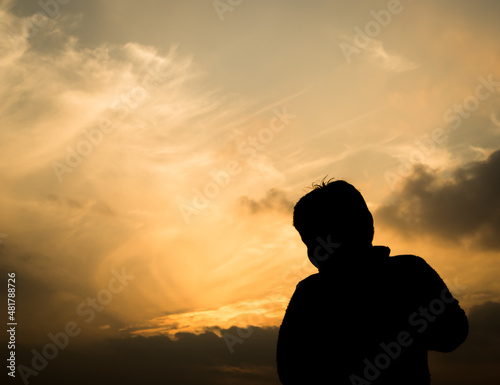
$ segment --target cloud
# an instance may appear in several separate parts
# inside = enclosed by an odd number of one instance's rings
[[[394,193],[390,198],[388,203],[382,205],[375,213],[376,219],[400,233],[408,236],[429,235],[461,244],[470,240],[474,245],[483,249],[500,250],[500,192],[500,150],[496,150],[485,161],[471,162],[451,172],[451,178],[443,179],[437,171],[426,167],[417,167],[412,174],[404,183],[400,191]]]
[[[209,332],[198,335],[182,333],[176,341],[163,337],[108,338],[87,343],[77,336],[70,340],[67,347],[59,351],[54,359],[48,360],[46,368],[40,371],[38,375],[27,378],[30,384],[67,384],[67,378],[72,378],[73,384],[105,384],[114,383],[125,384],[152,383],[165,383],[195,385],[203,383],[212,385],[219,384],[279,384],[275,367],[275,353],[277,337],[277,328],[240,330],[233,327],[222,332],[236,336],[247,335],[234,345],[232,354],[225,340]],[[16,363],[31,367],[32,349],[41,352],[44,345],[18,345]]]
[[[138,335],[147,337],[158,335],[164,335],[176,340],[180,334],[187,332],[198,335],[210,330],[221,337],[221,329],[228,328],[235,326],[241,328],[246,328],[250,326],[259,326],[259,327],[279,325],[283,317],[289,298],[280,293],[276,293],[261,300],[253,300],[241,301],[237,303],[223,306],[218,309],[212,310],[202,310],[191,312],[172,314],[154,318],[146,324],[125,329],[132,335]]]
[[[112,338],[87,342],[77,336],[70,340],[67,348],[59,351],[57,357],[48,361],[47,368],[40,372],[37,377],[29,377],[30,383],[35,384],[49,383],[53,384],[66,383],[66,378],[72,378],[74,384],[106,384],[111,382],[125,384],[169,382],[175,384],[268,384],[279,384],[276,371],[275,357],[278,328],[265,328],[253,327],[246,329],[231,327],[220,331],[231,338],[224,339],[211,331],[199,334],[179,333],[176,341],[165,336]],[[469,314],[470,333],[465,343],[452,353],[441,353],[431,352],[429,360],[433,382],[437,385],[453,385],[496,384],[500,379],[496,366],[500,356],[497,348],[500,341],[500,302],[487,302],[472,308]],[[18,364],[29,366],[33,356],[32,349],[41,352],[44,344],[18,346]]]
[[[374,63],[380,66],[387,71],[392,72],[400,73],[418,69],[420,66],[414,63],[400,55],[393,53],[389,53],[384,47],[383,42],[373,39],[370,43],[365,49],[369,54]]]
[[[19,313],[28,320],[20,339],[35,340],[77,316],[74,311],[78,303],[106,287],[112,270],[121,267],[123,259],[131,263],[130,271],[142,283],[112,303],[90,327],[97,329],[110,323],[114,331],[139,318],[144,322],[161,312],[191,310],[204,306],[220,307],[227,295],[239,292],[227,289],[228,278],[221,273],[214,279],[212,272],[221,265],[215,254],[235,260],[242,242],[233,241],[232,250],[220,250],[220,235],[211,237],[220,228],[212,227],[209,233],[185,228],[175,202],[176,196],[193,196],[192,189],[210,179],[209,171],[234,158],[234,154],[225,154],[223,142],[230,142],[227,127],[248,128],[249,111],[262,108],[240,95],[223,93],[207,85],[197,64],[189,53],[180,54],[175,44],[156,47],[132,41],[86,45],[75,35],[85,18],[68,17],[61,7],[61,17],[52,20],[33,37],[20,35],[19,45],[14,49],[6,36],[0,43],[6,54],[0,60],[1,99],[7,101],[0,106],[3,122],[0,138],[1,187],[0,208],[2,213],[0,232],[9,234],[0,247],[0,271],[16,271],[22,284],[18,290],[24,304]],[[59,180],[52,166],[54,161],[66,164],[69,150],[80,151],[84,143],[95,143],[82,160]],[[14,31],[26,21],[9,11],[6,5],[0,11],[5,18],[7,31]],[[109,119],[115,124],[116,132],[97,134],[100,120]],[[238,279],[237,284],[253,287],[253,280]],[[234,273],[247,267],[241,263],[229,271]],[[58,310],[48,312],[46,303],[50,303]],[[58,42],[51,47],[52,36],[57,33]],[[261,271],[254,268],[252,279],[256,279]],[[216,306],[206,302],[208,298],[219,301]]]
[[[433,384],[440,385],[466,385],[478,383],[485,384],[495,384],[500,382],[500,375],[496,368],[500,359],[500,352],[498,348],[500,344],[500,302],[487,302],[471,308],[468,316],[469,322],[469,334],[464,344],[451,354],[445,354],[432,352],[430,355],[431,371],[433,378]]]
[[[291,213],[295,204],[287,198],[285,192],[275,188],[271,188],[273,189],[268,190],[266,194],[263,198],[255,200],[245,196],[240,197],[239,202],[242,208],[248,209],[250,213],[255,214],[270,211],[276,211],[288,214]]]

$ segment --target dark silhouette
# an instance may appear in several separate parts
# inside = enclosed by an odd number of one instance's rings
[[[306,384],[419,385],[431,383],[426,354],[430,350],[449,352],[458,347],[468,335],[467,317],[438,274],[421,258],[413,255],[401,255],[389,257],[390,248],[382,246],[372,246],[374,230],[372,216],[361,194],[350,184],[342,180],[324,181],[299,200],[294,209],[293,222],[307,248],[308,258],[320,271],[303,280],[298,284],[289,304],[280,329],[277,348],[277,369],[282,384]]]

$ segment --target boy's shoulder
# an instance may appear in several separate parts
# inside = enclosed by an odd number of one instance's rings
[[[320,277],[319,273],[314,273],[316,274],[312,274],[299,282],[298,283],[296,286],[296,289],[300,288],[299,287],[299,286],[302,288],[307,288],[312,286],[316,286],[319,283]]]
[[[400,254],[402,255],[389,256],[384,259],[385,267],[381,267],[384,269],[386,268],[390,271],[394,271],[394,273],[401,273],[406,275],[405,272],[410,275],[419,275],[434,272],[434,269],[426,262],[424,258],[410,254]],[[316,290],[321,284],[321,277],[320,273],[315,273],[301,280],[296,286],[296,290],[300,288],[300,291]]]
[[[398,255],[392,256],[387,259],[388,263],[395,266],[422,269],[426,269],[430,268],[430,267],[424,258],[415,255],[409,254]]]

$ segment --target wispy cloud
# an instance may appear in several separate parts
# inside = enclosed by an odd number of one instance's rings
[[[396,53],[391,53],[386,50],[382,41],[373,39],[365,48],[372,62],[387,71],[393,72],[400,73],[411,71],[420,68],[420,66],[401,55]]]
[[[279,326],[289,299],[282,295],[276,295],[271,298],[267,298],[262,300],[255,300],[243,301],[230,305],[226,305],[214,310],[202,310],[191,312],[172,314],[154,318],[147,323],[142,325],[133,326],[123,329],[132,335],[150,336],[159,335],[165,335],[175,339],[177,333],[190,333],[198,335],[210,331],[221,336],[221,329],[228,329],[232,327],[246,328],[251,327]]]

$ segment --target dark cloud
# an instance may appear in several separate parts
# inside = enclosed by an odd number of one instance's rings
[[[449,354],[435,353],[430,353],[430,362],[431,372],[433,376],[432,381],[433,385],[465,385],[474,384],[491,385],[500,383],[500,373],[497,366],[500,361],[500,321],[500,303],[494,302],[487,302],[471,309],[468,316],[470,329],[468,338],[457,350]]]
[[[86,206],[90,206],[90,211],[106,216],[114,216],[115,214],[108,204],[102,201],[86,202],[82,203],[81,201],[71,198],[67,197],[61,197],[54,194],[48,194],[46,198],[48,202],[57,205],[59,209],[66,207],[70,209],[77,210],[87,211],[88,210]]]
[[[47,196],[47,200],[52,203],[60,205],[66,205],[71,208],[77,209],[81,209],[83,206],[81,203],[74,199],[70,198],[61,198],[59,197],[55,194],[48,194]]]
[[[500,177],[500,150],[496,150],[484,161],[467,163],[464,167],[452,171],[450,180],[442,180],[435,171],[425,167],[417,167],[411,176],[405,181],[401,191],[394,194],[389,202],[378,209],[375,214],[375,218],[383,225],[387,225],[408,236],[423,234],[435,235],[448,240],[459,243],[466,239],[471,239],[476,246],[485,249],[500,249]]]
[[[291,213],[294,206],[294,202],[288,200],[284,191],[274,188],[269,190],[268,190],[264,198],[257,200],[251,199],[246,196],[240,197],[239,204],[244,208],[248,210],[253,214],[272,210],[287,213]]]
[[[16,340],[20,343],[30,343],[34,344],[46,341],[48,332],[56,332],[64,329],[67,322],[72,321],[86,328],[87,333],[95,334],[99,327],[106,324],[118,328],[127,326],[112,311],[112,302],[107,311],[96,312],[96,320],[89,324],[83,322],[84,317],[77,314],[77,306],[86,301],[87,297],[95,297],[98,290],[92,287],[92,280],[84,267],[75,269],[72,264],[65,261],[58,264],[51,265],[51,257],[41,253],[28,253],[20,252],[10,245],[0,245],[0,276],[5,277],[13,271],[16,275],[16,301],[17,305],[15,314],[18,321]],[[0,298],[7,299],[7,285],[0,290]],[[17,266],[7,263],[7,259],[12,256],[18,261]],[[79,274],[83,272],[88,279],[82,279]],[[124,298],[114,297],[117,304]]]
[[[234,328],[224,331],[236,336],[249,335],[236,345],[232,354],[223,339],[210,332],[199,335],[183,333],[177,335],[178,340],[174,341],[166,337],[160,336],[146,338],[142,337],[105,339],[90,343],[84,341],[84,332],[70,340],[66,348],[59,351],[55,358],[47,361],[46,368],[40,371],[38,375],[29,377],[29,384],[66,384],[69,378],[72,384],[134,384],[163,383],[184,385],[199,384],[213,385],[218,384],[252,384],[275,385],[279,384],[275,367],[275,349],[277,337],[277,328],[261,328],[253,327],[250,332],[246,329],[243,334]],[[41,352],[44,345],[38,346],[21,346],[18,350],[18,363],[30,367],[33,355],[31,348]]]
[[[5,277],[13,271],[16,275],[16,314],[20,321],[17,340],[21,342],[29,341],[35,343],[46,338],[48,331],[62,330],[68,320],[82,320],[81,316],[77,315],[76,308],[89,297],[95,297],[97,292],[107,287],[112,271],[104,271],[102,280],[95,278],[103,256],[115,249],[120,242],[125,242],[129,236],[122,233],[122,237],[95,237],[92,231],[80,231],[77,238],[70,238],[70,234],[77,232],[69,227],[65,229],[66,222],[62,221],[53,223],[47,222],[37,223],[38,217],[34,216],[31,221],[9,233],[0,245],[0,276]],[[120,323],[117,314],[110,310],[118,308],[128,296],[133,295],[134,289],[123,295],[117,295],[107,310],[99,314],[99,318],[88,326],[94,329],[104,324],[120,327],[127,326]],[[64,210],[82,212],[86,210],[76,207],[64,200],[54,202],[47,200],[47,204],[51,204]],[[1,298],[6,298],[6,285],[0,292]],[[104,224],[97,230],[105,228]],[[133,271],[126,266],[128,272]]]
[[[66,384],[70,377],[72,384],[116,384],[163,383],[189,385],[200,384],[213,385],[234,384],[251,385],[279,385],[276,370],[275,357],[278,328],[260,328],[238,329],[234,327],[221,332],[232,336],[233,353],[224,339],[211,332],[198,335],[179,333],[175,341],[163,336],[94,339],[90,341],[85,339],[85,331],[69,340],[67,347],[59,351],[54,359],[47,361],[47,367],[28,379],[30,384]],[[469,315],[470,333],[465,343],[452,353],[439,353],[431,352],[429,360],[433,385],[491,385],[500,383],[500,374],[496,368],[500,358],[500,303],[488,302],[471,308]],[[17,346],[18,363],[31,367],[32,349],[42,352],[45,344]]]

